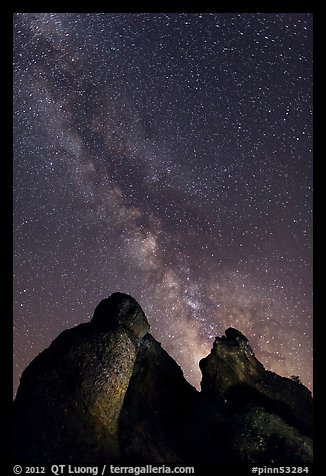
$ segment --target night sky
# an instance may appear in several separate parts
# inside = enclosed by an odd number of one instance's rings
[[[129,293],[143,306],[154,336],[182,367],[186,378],[198,388],[200,379],[198,361],[209,353],[215,337],[231,325],[244,333],[264,366],[284,376],[299,375],[303,383],[312,388],[312,15],[308,13],[91,13],[18,13],[14,17],[14,389],[25,366],[63,330],[89,320],[98,302],[116,291]]]

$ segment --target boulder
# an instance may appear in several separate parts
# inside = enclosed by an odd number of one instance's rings
[[[93,319],[89,322],[63,332],[53,342],[50,347],[37,356],[26,369],[23,374],[14,404],[14,448],[17,461],[30,464],[55,464],[62,461],[85,463],[92,461],[98,462],[116,460],[120,456],[118,429],[119,418],[124,399],[134,367],[141,339],[149,329],[149,324],[140,306],[132,297],[121,293],[115,293],[109,298],[102,301],[96,308]]]

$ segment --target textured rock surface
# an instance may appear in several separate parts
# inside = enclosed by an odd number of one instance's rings
[[[98,464],[102,463],[131,464],[223,464],[247,462],[254,463],[309,463],[312,458],[311,426],[312,418],[312,400],[310,392],[301,384],[267,371],[255,357],[246,337],[236,329],[229,328],[223,337],[217,337],[210,355],[199,362],[203,375],[201,393],[184,380],[181,369],[154,338],[148,333],[149,325],[141,308],[133,298],[125,294],[115,293],[98,305],[91,321],[64,332],[28,366],[23,374],[14,405],[14,462],[34,464]]]
[[[23,374],[15,402],[14,423],[15,446],[17,459],[32,463],[81,462],[114,460],[119,457],[118,422],[125,394],[129,384],[137,354],[140,339],[150,329],[143,311],[134,299],[126,295],[117,293],[101,302],[96,309],[91,322],[63,332],[53,343],[32,362]]]
[[[120,428],[121,448],[124,448],[123,460],[131,463],[182,464],[186,462],[199,463],[224,463],[237,456],[230,441],[225,438],[226,430],[226,414],[221,415],[224,409],[219,409],[187,382],[183,377],[182,370],[153,337],[148,333],[141,343],[134,370],[126,396],[120,421]]]
[[[230,328],[225,331],[225,336],[216,338],[210,355],[200,361],[200,366],[203,376],[201,384],[202,392],[220,404],[222,400],[232,414],[233,438],[235,448],[239,451],[243,460],[250,462],[295,462],[299,457],[304,463],[312,460],[312,428],[313,410],[311,393],[306,387],[299,383],[266,370],[256,358],[245,336],[236,329]]]
[[[154,338],[148,334],[142,341],[135,365],[134,370],[126,396],[120,422],[120,430],[121,445],[124,449],[124,457],[129,461],[154,462],[158,464],[163,464],[168,461],[180,464],[180,440],[177,435],[180,430],[187,402],[198,392],[184,380],[181,369]],[[150,453],[147,448],[151,448]]]
[[[307,436],[302,434],[294,427],[288,424],[275,413],[269,412],[264,408],[253,404],[246,404],[242,410],[234,413],[232,421],[232,438],[234,445],[240,456],[242,461],[254,464],[282,464],[286,465],[293,464],[308,464],[312,462],[313,455],[312,448],[312,440]]]

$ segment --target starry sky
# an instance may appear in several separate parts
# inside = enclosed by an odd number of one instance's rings
[[[215,337],[231,326],[243,331],[264,366],[284,376],[299,375],[303,383],[312,389],[312,13],[18,13],[14,15],[14,92],[14,162],[14,390],[25,366],[63,330],[88,321],[99,301],[116,291],[129,293],[142,305],[151,326],[151,332],[182,367],[186,378],[198,388],[200,380],[198,361],[209,353]]]

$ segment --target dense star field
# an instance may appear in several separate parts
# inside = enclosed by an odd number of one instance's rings
[[[303,383],[312,388],[312,16],[307,13],[236,14],[218,13],[189,13],[131,14],[19,13],[14,15],[14,388],[27,364],[63,330],[89,320],[98,302],[115,291],[129,293],[142,305],[151,326],[151,332],[182,367],[186,378],[198,388],[200,379],[198,361],[209,353],[214,337],[233,325],[247,336],[257,356],[267,368],[285,376],[299,375]]]

